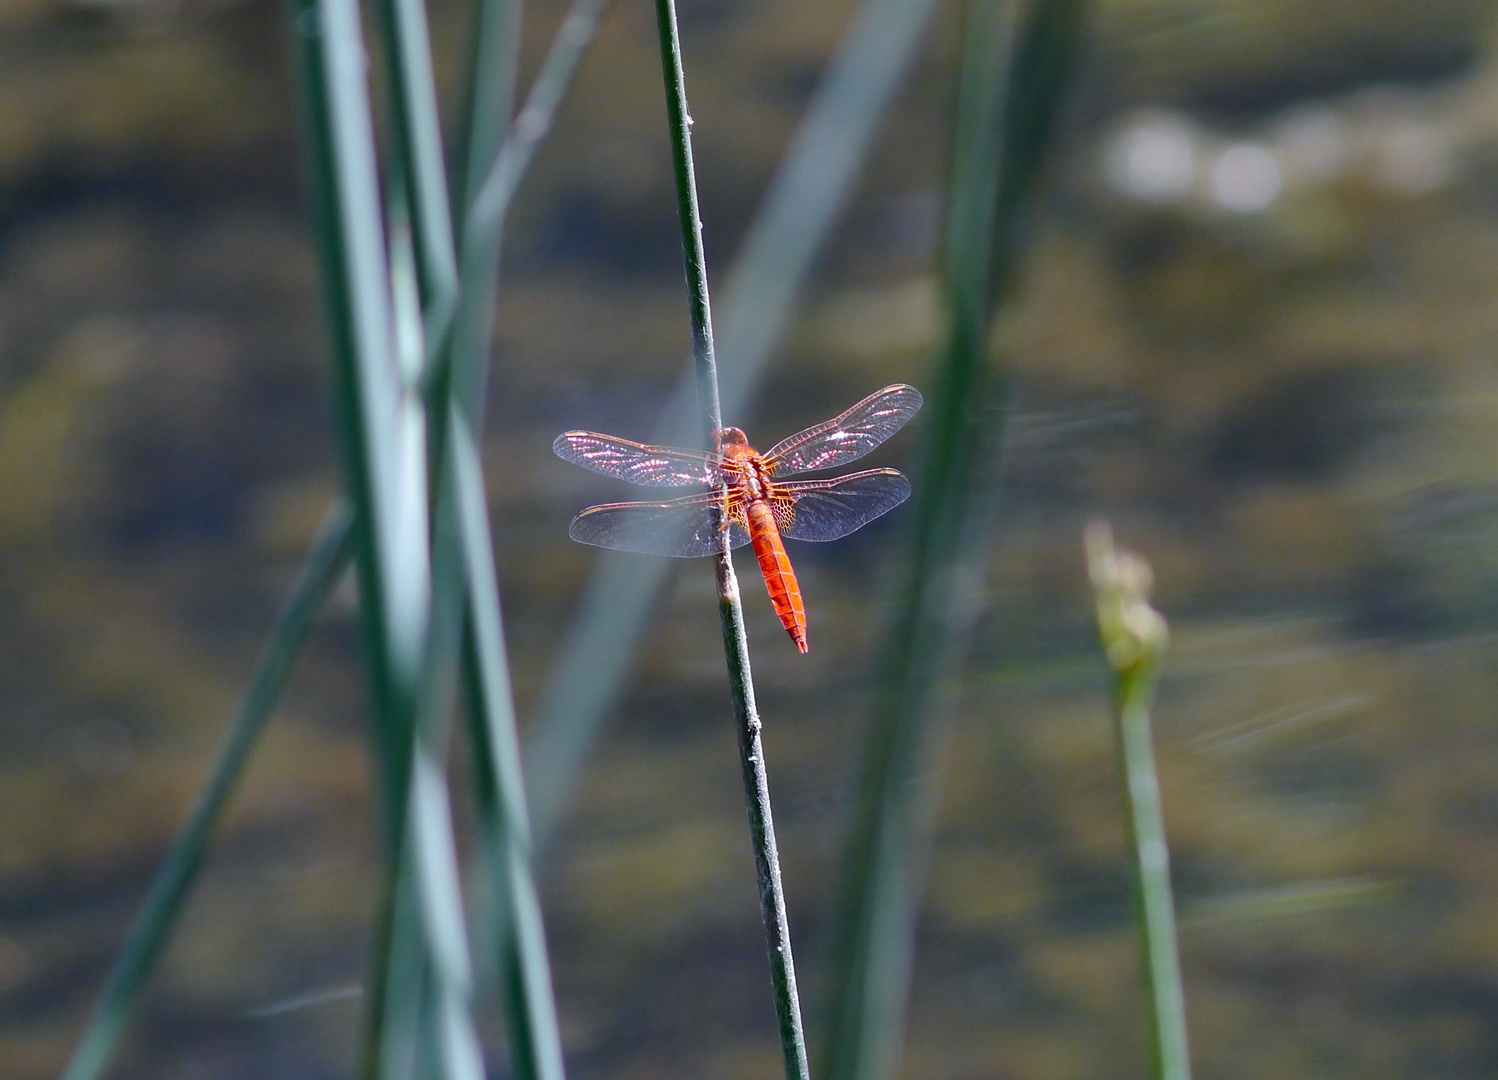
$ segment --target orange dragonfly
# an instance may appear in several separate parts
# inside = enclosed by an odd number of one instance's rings
[[[590,507],[573,518],[568,533],[576,541],[605,548],[675,557],[697,557],[716,553],[725,528],[731,549],[752,544],[777,615],[802,654],[808,652],[804,604],[782,538],[827,542],[846,536],[905,501],[912,490],[904,474],[889,468],[866,470],[834,478],[781,482],[777,476],[835,468],[863,457],[903,427],[922,406],[922,395],[910,385],[896,384],[881,389],[838,416],[786,438],[762,455],[749,445],[743,430],[728,426],[717,431],[715,452],[653,446],[590,431],[568,431],[557,437],[552,448],[560,458],[602,474],[643,486],[708,486],[716,491],[660,502],[619,502]]]

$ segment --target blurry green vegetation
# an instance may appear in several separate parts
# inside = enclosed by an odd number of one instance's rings
[[[988,541],[1012,377],[1004,358],[989,355],[993,320],[1012,296],[1031,246],[1045,169],[1056,157],[1056,135],[1085,48],[1088,7],[1076,0],[1042,0],[1013,7],[978,1],[965,7],[952,143],[940,233],[939,286],[942,324],[930,377],[927,429],[915,481],[909,540],[874,687],[870,719],[853,797],[827,953],[829,991],[822,1066],[833,1080],[880,1080],[899,1075],[931,823],[940,777],[931,762],[947,733],[945,687],[963,655],[978,607],[968,596]]]
[[[1498,93],[1485,4],[1119,3],[1103,6],[1092,78],[1019,304],[997,334],[1019,367],[1002,516],[971,675],[959,690],[915,971],[909,1075],[1062,1078],[1138,1072],[1145,1060],[1110,738],[1075,534],[1084,517],[1105,508],[1130,546],[1149,552],[1176,638],[1155,721],[1198,1074],[1267,1077],[1491,1076],[1498,816],[1495,511],[1498,506],[1497,225]],[[279,599],[334,489],[313,262],[302,222],[284,31],[276,4],[10,5],[0,101],[0,525],[5,718],[0,730],[0,1058],[14,1077],[54,1077],[149,875],[186,810]],[[778,1068],[726,734],[708,576],[687,566],[645,644],[636,688],[578,797],[545,882],[566,1043],[588,1074],[763,1076]],[[684,351],[653,31],[646,13],[618,6],[522,202],[498,313],[494,411],[505,423],[485,454],[521,715],[526,715],[589,559],[563,542],[566,518],[599,490],[548,459],[551,436],[572,425],[646,434]],[[347,599],[329,618],[252,774],[118,1075],[347,1070],[359,1005],[335,992],[357,981],[377,885]],[[937,319],[929,260],[955,33],[950,17],[932,40],[762,407],[744,425],[773,439],[896,377],[922,386]],[[813,950],[841,792],[850,774],[897,522],[831,550],[796,549],[818,644],[809,660],[777,653],[784,632],[746,589],[777,794],[797,938]],[[1139,206],[1101,183],[1100,148],[1120,113],[1142,105],[1180,107],[1230,140],[1274,131],[1289,107],[1312,103],[1351,117],[1416,113],[1450,138],[1451,173],[1428,191],[1395,190],[1357,174],[1287,193],[1257,215]],[[685,6],[710,263],[722,267],[850,5]],[[457,5],[433,10],[444,87],[455,92],[465,33]],[[537,4],[522,56],[532,71],[561,6]]]

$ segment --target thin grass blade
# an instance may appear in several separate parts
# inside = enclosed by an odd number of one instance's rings
[[[455,226],[459,235],[466,227],[466,213],[505,142],[510,138],[523,10],[522,0],[478,0],[472,37],[473,49],[468,67],[468,82],[463,99],[459,141],[452,165],[452,190]]]
[[[801,123],[791,141],[722,289],[724,318],[714,346],[720,359],[721,408],[732,417],[749,409],[776,345],[792,314],[803,282],[846,202],[880,121],[922,38],[938,0],[865,0],[839,45]],[[561,651],[542,687],[526,761],[537,852],[547,849],[587,755],[623,691],[632,659],[672,567],[665,559],[646,562],[605,552],[599,557]],[[688,446],[701,437],[695,371],[690,364],[673,393],[652,441]]]
[[[411,857],[400,868],[412,878],[421,933],[421,958],[425,971],[424,1035],[430,1042],[439,1076],[453,1080],[479,1080],[483,1075],[482,1053],[470,1017],[473,982],[465,909],[446,773],[452,713],[463,648],[466,584],[447,454],[440,472],[432,526],[432,605],[417,698],[405,852]],[[387,984],[386,1015],[412,1000],[409,988],[390,980]],[[405,320],[419,336],[420,327],[413,280],[406,280]],[[399,300],[402,281],[396,278],[396,295]]]
[[[409,195],[415,259],[425,320],[424,339],[435,353],[445,340],[457,295],[457,265],[437,98],[431,62],[430,34],[422,0],[380,0],[378,7],[387,60],[395,154],[405,190]]]
[[[481,0],[476,44],[466,113],[454,217],[458,238],[459,274],[462,283],[452,330],[450,351],[428,386],[433,415],[445,420],[448,403],[460,400],[476,434],[480,430],[487,373],[487,358],[492,333],[501,239],[499,219],[487,230],[470,230],[470,207],[509,137],[515,89],[522,7],[520,0]]]
[[[532,869],[529,821],[489,527],[476,443],[456,405],[450,420],[454,499],[471,603],[465,678],[469,688],[469,714],[484,853],[493,901],[489,925],[510,930],[500,945],[505,976],[513,1074],[522,1080],[562,1080],[564,1073],[561,1043],[540,903]]]
[[[963,635],[959,585],[976,572],[967,564],[986,528],[982,489],[997,456],[1005,380],[985,354],[990,319],[1013,278],[1040,170],[1080,42],[1082,0],[1035,0],[1015,12],[999,0],[973,0],[967,11],[942,270],[947,323],[930,403],[923,463],[915,488],[915,522],[906,571],[883,657],[832,926],[823,1069],[834,1080],[885,1080],[897,1071],[914,943],[914,919],[935,784],[932,750],[940,734],[928,720],[935,692]]]
[[[424,1068],[422,1075],[435,1075],[435,1051],[431,1046],[427,964],[415,886],[407,850],[400,865],[389,873],[390,887],[377,924],[372,972],[366,984],[367,1014],[360,1050],[359,1075],[367,1080],[411,1080]]]
[[[387,868],[388,908],[392,922],[378,924],[362,1055],[368,1075],[405,1080],[412,1062],[432,1062],[431,1076],[472,1076],[472,1062],[480,1058],[476,1041],[453,1036],[448,1017],[468,1009],[470,988],[462,921],[455,927],[443,922],[450,914],[442,902],[454,884],[444,875],[457,856],[442,849],[442,822],[428,819],[446,814],[442,759],[456,648],[453,642],[461,616],[449,574],[442,575],[443,556],[451,549],[450,530],[442,531],[440,517],[432,529],[432,597],[422,664],[417,678],[409,776],[411,780],[399,854]],[[409,159],[397,164],[386,187],[391,299],[399,377],[404,393],[419,383],[426,360],[419,264],[408,201]],[[418,797],[435,769],[443,800]],[[395,109],[407,107],[397,99]]]
[[[539,146],[549,132],[556,113],[572,81],[582,57],[595,35],[601,14],[609,0],[575,0],[563,20],[508,135],[474,195],[464,226],[466,242],[478,248],[487,247],[490,234],[497,236],[515,194]]]

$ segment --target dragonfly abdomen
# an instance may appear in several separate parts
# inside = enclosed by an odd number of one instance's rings
[[[754,549],[773,605],[782,624],[802,653],[808,652],[805,610],[798,583],[770,507],[766,501],[757,499],[749,503],[745,514]]]

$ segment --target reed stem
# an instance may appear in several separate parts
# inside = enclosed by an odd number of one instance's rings
[[[743,777],[786,1076],[790,1080],[810,1080],[761,736],[761,723],[756,707],[740,595],[731,555],[728,529],[724,529],[715,562],[721,624],[735,713]],[[709,445],[723,425],[712,334],[709,290],[690,138],[691,119],[686,98],[679,34],[674,0],[657,0],[656,6],[680,218],[698,393]]]
[[[1095,595],[1101,642],[1114,676],[1114,703],[1120,752],[1120,775],[1142,961],[1141,970],[1150,1022],[1152,1076],[1158,1080],[1189,1080],[1190,1072],[1183,988],[1180,969],[1167,839],[1152,745],[1150,712],[1168,637],[1165,620],[1147,603],[1153,575],[1141,556],[1115,549],[1110,528],[1097,521],[1088,527],[1084,537],[1089,574]]]

